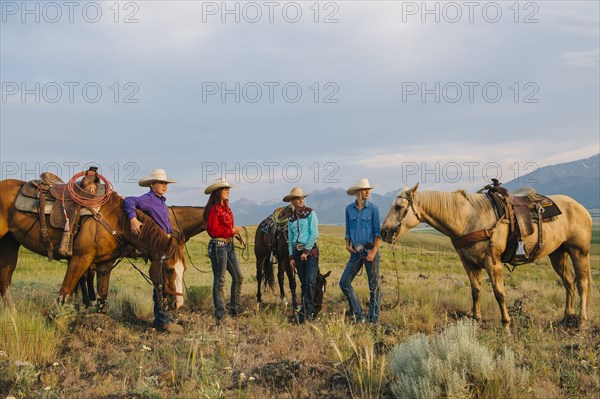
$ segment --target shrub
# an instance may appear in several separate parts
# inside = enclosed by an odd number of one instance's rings
[[[153,303],[151,293],[140,294],[139,290],[127,288],[117,293],[114,301],[110,309],[112,314],[124,320],[146,320],[153,317]]]
[[[212,297],[212,286],[190,286],[186,291],[186,301],[190,309],[198,309],[202,307],[208,303],[208,299]]]
[[[513,351],[505,347],[503,354],[495,357],[491,351],[477,341],[476,326],[473,322],[461,322],[448,327],[438,335],[430,339],[422,334],[415,335],[407,342],[394,347],[390,364],[392,376],[392,392],[397,398],[432,399],[443,397],[450,399],[473,398],[523,398],[523,389],[528,377],[528,372],[516,367]]]

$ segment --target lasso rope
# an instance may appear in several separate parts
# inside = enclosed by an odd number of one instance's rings
[[[243,238],[241,234],[235,236],[235,237],[242,245],[241,247],[237,246],[234,245],[235,248],[241,249],[241,255],[243,260],[248,261],[250,257],[249,250],[249,244],[248,242],[249,238],[249,234],[247,229],[245,226],[241,226],[244,232],[244,236]]]
[[[396,292],[397,294],[395,302],[393,304],[389,304],[385,303],[385,301],[383,297],[382,298],[382,303],[383,301],[381,308],[391,310],[397,307],[400,301],[400,279],[396,262],[396,255],[392,248],[393,261],[396,279],[397,284],[397,288]]]
[[[72,200],[79,205],[90,208],[93,207],[99,207],[107,203],[113,190],[112,184],[102,175],[96,172],[96,176],[102,180],[105,184],[106,190],[104,194],[92,194],[82,189],[77,183],[77,179],[86,175],[89,171],[84,171],[78,173],[71,178],[67,184],[67,189]],[[85,193],[85,197],[79,193]],[[64,202],[64,192],[63,194],[63,204]],[[93,198],[89,198],[90,194]]]

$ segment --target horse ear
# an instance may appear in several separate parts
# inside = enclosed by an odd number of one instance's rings
[[[413,187],[408,190],[407,195],[411,199],[414,193],[418,188],[419,184],[419,182],[418,181]]]
[[[323,275],[323,278],[326,278],[330,276],[331,272],[332,271],[328,271],[327,273]]]

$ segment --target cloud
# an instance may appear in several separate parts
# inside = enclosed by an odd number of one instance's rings
[[[565,64],[570,66],[587,68],[591,68],[598,67],[600,58],[600,48],[596,48],[586,51],[575,51],[564,53],[561,57]]]
[[[60,102],[32,102],[33,95],[15,94],[2,104],[0,155],[4,161],[30,164],[51,154],[52,161],[88,163],[79,136],[94,137],[95,153],[106,154],[105,169],[119,161],[122,176],[132,171],[122,167],[132,161],[139,169],[131,184],[122,186],[123,191],[136,191],[136,179],[157,166],[178,177],[182,198],[203,199],[201,176],[203,163],[214,162],[232,168],[235,163],[263,162],[280,162],[273,179],[266,179],[268,168],[255,183],[250,170],[236,192],[251,198],[270,198],[286,192],[294,184],[281,174],[284,163],[295,161],[303,167],[302,186],[306,190],[338,185],[325,180],[333,175],[343,187],[362,177],[379,178],[382,185],[394,190],[401,185],[395,169],[409,162],[426,165],[501,161],[503,165],[567,161],[589,155],[598,142],[598,85],[597,2],[540,2],[535,24],[514,23],[513,2],[500,2],[504,15],[499,23],[487,23],[480,3],[470,24],[464,3],[435,2],[443,17],[438,21],[429,13],[424,24],[421,14],[402,15],[402,8],[411,5],[423,7],[424,2],[319,2],[319,23],[314,23],[314,3],[299,2],[304,14],[299,24],[282,20],[282,2],[276,10],[274,23],[267,22],[267,8],[262,6],[263,20],[253,24],[245,20],[222,22],[223,15],[203,15],[202,6],[248,7],[249,2],[121,2],[121,20],[135,10],[123,6],[137,3],[136,24],[113,23],[113,2],[101,2],[104,18],[98,23],[21,23],[18,14],[2,25],[1,62],[3,81],[43,85],[49,82],[80,82],[73,103],[68,101],[65,89]],[[225,82],[228,88],[254,81],[264,89],[262,100],[254,103],[213,96],[203,102],[203,82]],[[460,102],[449,102],[443,91],[423,96],[424,90],[454,82],[463,90]],[[299,82],[304,97],[297,103],[283,101],[281,87],[288,82]],[[101,102],[91,103],[82,98],[82,88],[86,82],[97,82],[103,90]],[[504,95],[498,103],[483,100],[483,87],[490,82],[500,85]],[[139,103],[124,103],[128,82],[137,83]],[[422,91],[403,101],[403,86],[411,82]],[[462,21],[450,24],[451,13],[448,4],[462,7]],[[269,102],[265,82],[279,82],[275,102]],[[322,102],[331,91],[326,82],[337,83],[336,103]],[[530,3],[521,3],[521,21],[533,11]],[[465,82],[477,82],[472,102]],[[338,23],[322,23],[334,10]],[[565,66],[581,68],[576,74],[565,74]],[[539,103],[524,103],[533,96]],[[32,150],[31,142],[41,144]]]

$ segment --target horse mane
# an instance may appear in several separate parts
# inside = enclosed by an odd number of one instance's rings
[[[492,211],[492,205],[490,201],[485,194],[477,194],[467,193],[463,190],[457,190],[462,192],[462,194],[474,207],[478,214],[481,214]]]
[[[162,251],[166,248],[170,241],[170,237],[160,228],[152,218],[141,211],[137,210],[136,213],[138,220],[143,223],[142,229],[140,234],[138,238],[149,246],[149,248],[158,249]]]
[[[156,223],[152,218],[141,211],[136,210],[136,218],[143,224],[140,235],[136,238],[147,245],[149,249],[163,251],[169,243],[170,238]],[[117,224],[116,228],[121,231],[130,231],[129,221],[123,207],[123,198],[113,191],[108,202],[103,207],[103,213],[114,215],[116,218]]]
[[[414,192],[413,197],[416,204],[426,207],[433,218],[437,218],[449,212],[454,215],[460,214],[465,204],[465,201],[469,203],[474,207],[477,214],[483,214],[492,211],[491,202],[482,194],[474,194],[468,193],[462,189],[453,192],[431,191]]]

